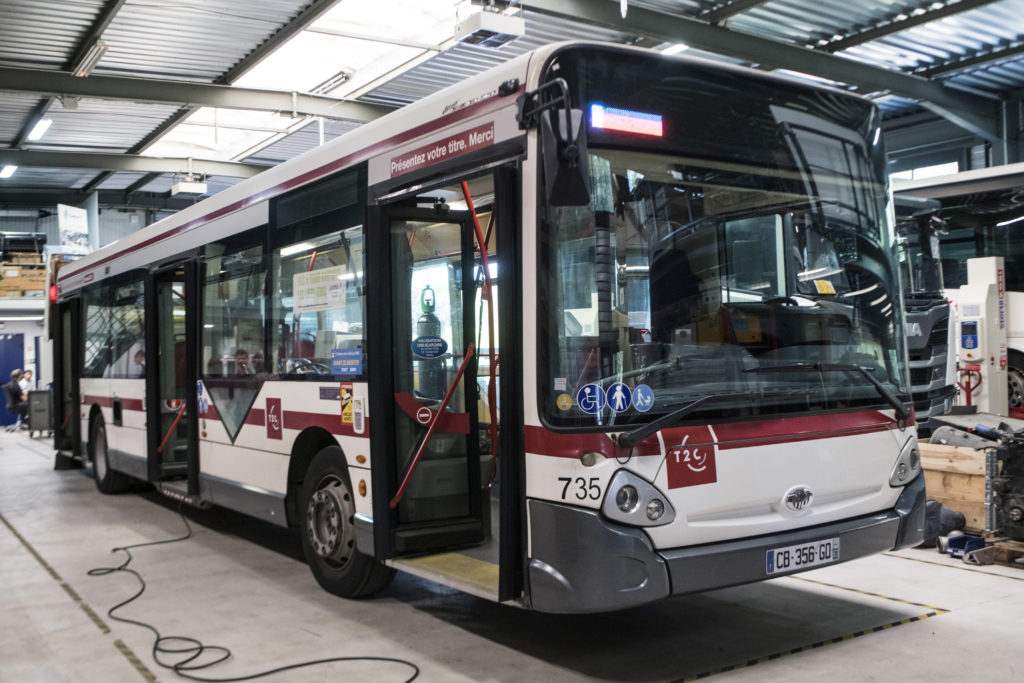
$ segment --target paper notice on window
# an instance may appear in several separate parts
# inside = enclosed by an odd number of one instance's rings
[[[343,307],[346,301],[346,284],[347,268],[343,266],[336,266],[308,272],[301,272],[293,275],[293,308],[296,315],[305,312],[326,310]]]

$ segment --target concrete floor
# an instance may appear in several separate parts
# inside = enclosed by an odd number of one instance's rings
[[[182,635],[230,648],[234,655],[220,667],[196,673],[213,679],[240,676],[301,661],[337,657],[396,657],[415,663],[424,681],[670,681],[710,675],[721,681],[999,681],[1024,680],[1020,648],[1024,608],[1024,569],[969,566],[925,549],[887,554],[768,582],[668,600],[652,606],[607,615],[551,616],[500,606],[403,574],[378,598],[349,602],[321,592],[302,560],[298,535],[224,510],[187,510],[194,533],[186,542],[136,549],[132,566],[146,578],[147,592],[118,615],[150,622],[165,635]],[[55,472],[49,441],[0,432],[0,682],[182,680],[153,661],[151,632],[110,618],[106,610],[137,593],[138,581],[127,573],[88,577],[88,569],[120,565],[124,556],[111,548],[181,536],[185,528],[173,502],[147,491],[104,497],[95,490],[89,470]],[[413,670],[398,664],[356,661],[326,664],[277,675],[267,680],[396,682],[408,680]]]

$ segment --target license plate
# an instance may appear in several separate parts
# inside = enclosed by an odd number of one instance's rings
[[[817,541],[771,549],[766,552],[766,574],[771,575],[795,571],[818,565],[835,562],[840,559],[839,550],[840,546],[839,537]]]

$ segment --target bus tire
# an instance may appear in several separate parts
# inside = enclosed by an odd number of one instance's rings
[[[331,445],[319,451],[312,461],[304,477],[302,488],[302,507],[301,532],[304,554],[314,576],[323,589],[333,594],[348,598],[357,598],[371,595],[385,587],[396,573],[374,557],[360,553],[356,548],[354,522],[355,508],[350,479],[341,449]]]
[[[131,482],[130,477],[114,470],[109,466],[108,450],[105,426],[102,418],[98,418],[92,424],[89,444],[91,453],[94,478],[99,491],[105,494],[116,494],[127,490]]]
[[[1011,408],[1024,408],[1024,354],[1013,350],[1008,351],[1008,406]]]

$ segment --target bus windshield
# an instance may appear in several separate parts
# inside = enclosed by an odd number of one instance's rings
[[[943,283],[942,266],[940,251],[940,235],[947,234],[943,221],[934,222],[912,218],[898,222],[898,231],[899,259],[904,295],[909,298],[921,297],[942,298]]]
[[[815,411],[892,407],[892,396],[906,399],[907,379],[898,280],[892,255],[894,238],[886,210],[886,188],[874,109],[857,99],[779,82],[730,81],[731,73],[645,57],[622,62],[565,55],[552,66],[571,84],[586,109],[590,203],[584,206],[545,206],[541,256],[548,274],[542,295],[541,405],[544,416],[552,426],[608,428],[648,422],[708,395],[718,397],[687,413],[686,421],[705,421]]]

